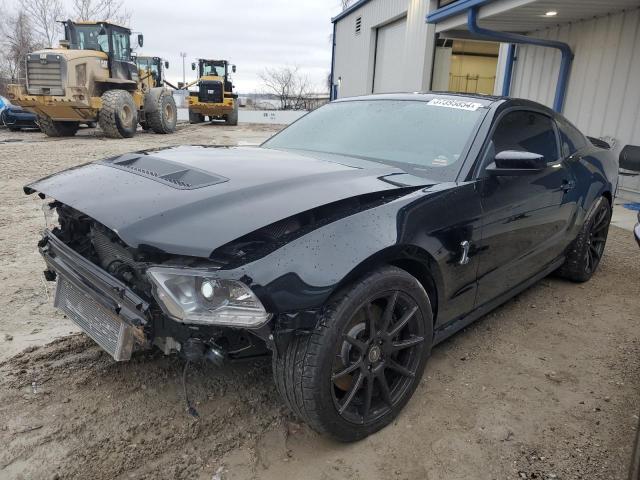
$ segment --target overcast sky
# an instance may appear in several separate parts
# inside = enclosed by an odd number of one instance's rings
[[[186,81],[195,79],[195,72],[191,71],[190,64],[196,58],[227,59],[237,65],[237,73],[233,76],[237,92],[250,93],[262,90],[258,75],[266,67],[274,67],[285,64],[296,64],[307,74],[317,89],[326,89],[326,78],[330,70],[331,54],[330,36],[332,29],[330,18],[340,12],[339,0],[190,0],[178,1],[156,0],[125,1],[126,8],[132,12],[131,25],[133,30],[143,32],[145,41],[144,47],[138,50],[139,54],[160,56],[169,60],[168,80],[182,80],[182,63],[179,52],[186,51]]]
[[[227,59],[237,65],[237,73],[233,76],[237,92],[246,93],[260,92],[262,88],[258,75],[266,67],[275,67],[287,64],[300,66],[300,71],[305,72],[317,90],[326,90],[326,79],[330,70],[331,56],[331,46],[330,37],[332,30],[330,19],[340,11],[340,0],[184,0],[180,1],[156,0],[125,0],[126,9],[132,13],[131,28],[144,34],[144,47],[138,50],[139,55],[160,56],[170,61],[167,78],[172,82],[182,80],[182,63],[179,52],[186,52],[186,81],[195,79],[195,72],[191,72],[190,63],[197,58]],[[0,5],[15,5],[17,0],[0,1]],[[63,0],[70,6],[73,0]]]

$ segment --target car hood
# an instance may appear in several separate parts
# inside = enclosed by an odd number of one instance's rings
[[[29,184],[24,189],[27,194],[38,192],[66,204],[91,217],[117,233],[120,238],[131,247],[149,246],[172,254],[208,257],[216,248],[274,222],[322,205],[363,194],[433,184],[428,180],[408,174],[401,169],[379,163],[342,156],[301,153],[253,147],[225,147],[183,146],[123,155],[69,169]]]

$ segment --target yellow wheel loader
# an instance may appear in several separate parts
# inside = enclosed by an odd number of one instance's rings
[[[74,22],[69,20],[64,22],[65,38],[57,49],[45,49],[28,54],[26,60],[26,85],[9,85],[8,99],[37,114],[40,127],[45,134],[52,137],[73,136],[77,131],[80,123],[98,122],[105,135],[112,138],[128,138],[135,135],[138,123],[147,124],[155,133],[170,133],[175,131],[177,120],[177,109],[171,92],[162,86],[144,86],[137,66],[133,60],[130,42],[131,29],[106,22]],[[143,35],[138,35],[138,45],[143,46]]]
[[[166,80],[165,75],[165,70],[169,68],[169,62],[159,57],[153,56],[136,56],[135,61],[138,71],[140,87],[145,94],[156,88],[164,87],[166,85],[173,89],[178,89]],[[138,121],[144,130],[148,130],[152,127],[144,118]]]
[[[190,123],[202,123],[207,116],[211,120],[224,120],[227,125],[238,125],[238,101],[237,94],[233,93],[233,85],[231,81],[229,69],[235,74],[237,66],[231,65],[225,60],[198,59],[198,63],[192,63],[192,70],[198,70],[198,80],[185,86],[185,89],[197,84],[197,91],[189,91],[189,117]]]

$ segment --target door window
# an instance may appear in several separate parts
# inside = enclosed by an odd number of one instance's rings
[[[561,140],[564,155],[572,155],[587,144],[587,140],[581,132],[569,122],[563,118],[559,118],[558,122]]]
[[[560,158],[554,125],[549,117],[535,112],[527,111],[514,111],[504,116],[500,121],[492,137],[495,154],[508,150],[525,151],[543,155],[547,163],[555,162]]]
[[[124,61],[128,61],[130,52],[129,49],[129,35],[121,32],[113,32],[113,55],[116,60]]]

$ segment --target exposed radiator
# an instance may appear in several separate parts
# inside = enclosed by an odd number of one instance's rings
[[[84,293],[59,274],[54,305],[61,310],[98,344],[117,361],[125,361],[130,359],[133,348],[134,339],[132,328],[114,314],[88,295]]]

